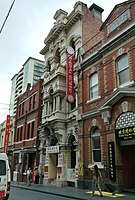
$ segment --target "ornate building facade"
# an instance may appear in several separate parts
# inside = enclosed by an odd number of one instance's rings
[[[53,182],[62,186],[67,185],[67,184],[76,186],[78,178],[78,161],[80,157],[78,146],[78,76],[78,72],[79,64],[82,58],[83,53],[88,50],[89,45],[88,42],[90,38],[96,34],[100,27],[102,23],[102,15],[103,9],[94,4],[89,9],[87,5],[81,2],[77,2],[74,6],[73,11],[69,15],[65,10],[60,9],[55,13],[54,18],[55,22],[53,27],[50,31],[44,42],[45,46],[40,53],[44,55],[45,61],[45,70],[43,86],[43,99],[42,122],[39,128],[40,132],[39,134],[40,140],[40,165],[44,172],[44,184],[49,184],[47,183]],[[68,82],[67,77],[68,76],[67,67],[68,63],[67,50],[69,47],[74,53],[68,56],[73,57],[74,63],[72,61],[74,75],[69,77],[69,81],[73,78],[73,85],[70,85],[74,91],[72,98],[75,99],[71,102],[66,99],[67,91],[67,86]],[[98,40],[103,35],[99,35]],[[82,49],[83,43],[85,45]]]

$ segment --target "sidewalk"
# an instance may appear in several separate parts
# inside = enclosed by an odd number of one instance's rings
[[[24,189],[40,192],[44,193],[53,194],[59,196],[66,197],[74,199],[84,200],[88,200],[90,197],[90,193],[89,193],[90,191],[89,190],[79,189],[72,187],[57,187],[53,185],[48,186],[46,185],[39,185],[37,186],[33,184],[31,186],[27,186],[27,184],[23,182],[19,182],[19,184],[16,182],[12,182],[11,185],[11,187],[21,188]]]

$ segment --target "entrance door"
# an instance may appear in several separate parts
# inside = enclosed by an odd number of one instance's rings
[[[128,146],[123,146],[122,149],[122,153],[123,165],[123,169],[124,187],[128,189],[131,188],[135,188],[135,145],[130,145]]]
[[[48,179],[49,179],[51,180],[49,181],[54,180],[57,178],[57,172],[58,158],[58,154],[56,153],[52,154],[54,153],[50,154],[49,155],[49,164],[48,175]]]

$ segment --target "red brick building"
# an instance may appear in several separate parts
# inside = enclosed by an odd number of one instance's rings
[[[91,184],[91,179],[92,179],[90,170],[88,169],[88,165],[98,164],[99,167],[103,175],[105,182],[111,182],[120,190],[123,188],[135,188],[135,175],[134,171],[135,165],[135,92],[135,17],[135,0],[129,0],[115,6],[99,30],[104,36],[103,41],[97,43],[94,37],[90,40],[94,41],[89,50],[84,56],[85,58],[82,63],[79,73],[78,95],[79,103],[79,137],[80,161],[80,166],[83,166],[83,173],[80,174],[78,183],[79,187],[86,187]]]
[[[31,87],[31,86],[32,85],[28,84],[26,92],[21,95],[18,98],[16,115],[15,132],[14,143],[13,147],[14,159],[12,165],[14,173],[14,175],[13,179],[16,179],[16,171],[18,171],[20,176],[19,177],[19,181],[25,181],[26,179],[26,172],[29,167],[31,167],[33,171],[35,166],[38,166],[39,162],[38,147],[38,128],[41,121],[41,113],[42,93],[42,80],[39,80],[38,82]]]

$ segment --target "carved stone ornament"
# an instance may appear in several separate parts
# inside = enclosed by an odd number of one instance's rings
[[[92,126],[96,126],[97,124],[96,119],[93,119],[92,122]]]
[[[41,149],[45,148],[46,141],[44,133],[44,130],[41,130],[39,133],[39,137],[40,143],[39,150],[43,150]]]
[[[128,110],[128,101],[125,101],[121,104],[123,112],[127,112]]]
[[[111,115],[109,110],[102,112],[102,118],[104,122],[105,126],[107,124],[109,124],[109,120]]]

